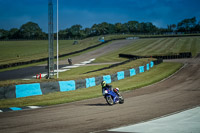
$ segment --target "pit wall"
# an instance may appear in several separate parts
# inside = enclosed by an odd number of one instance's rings
[[[43,95],[54,92],[62,92],[71,91],[83,88],[86,88],[98,85],[100,84],[102,80],[106,81],[107,83],[111,83],[115,81],[121,80],[127,77],[130,77],[143,72],[147,71],[155,65],[159,64],[163,62],[163,60],[155,60],[157,61],[152,61],[149,63],[143,66],[141,66],[127,70],[118,72],[110,75],[106,75],[95,77],[88,78],[79,80],[61,81],[49,82],[39,83],[27,84],[15,85],[4,87],[0,87],[0,99],[17,98],[33,96],[38,95]]]

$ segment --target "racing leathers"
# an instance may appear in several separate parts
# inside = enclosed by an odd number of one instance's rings
[[[104,87],[102,87],[102,91],[103,97],[105,95],[104,91],[106,90],[104,89],[108,89],[111,90],[117,94],[119,96],[118,90],[115,88],[113,90],[112,85],[106,84],[106,86]]]

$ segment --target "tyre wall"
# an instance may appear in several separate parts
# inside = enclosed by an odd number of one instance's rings
[[[157,55],[153,56],[140,56],[128,54],[119,54],[119,57],[126,58],[134,60],[142,58],[150,58],[165,59],[175,59],[188,58],[192,58],[192,53],[190,52],[183,52],[185,53],[181,53],[169,55],[163,55],[155,56]]]
[[[163,60],[154,60],[156,61],[151,61],[151,62],[143,66],[141,66],[127,70],[118,72],[110,75],[106,75],[77,80],[64,81],[50,82],[39,83],[27,84],[15,85],[4,87],[0,87],[0,99],[16,98],[27,97],[31,96],[42,95],[55,92],[62,92],[71,91],[83,88],[87,88],[95,86],[100,84],[102,80],[104,80],[108,83],[112,83],[112,82],[124,79],[124,78],[136,75],[140,73],[142,73],[149,70],[155,65],[159,64],[163,62]]]

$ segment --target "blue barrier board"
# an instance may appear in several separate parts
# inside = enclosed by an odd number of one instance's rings
[[[139,73],[143,73],[144,71],[144,66],[140,66],[139,69]]]
[[[132,76],[136,75],[136,72],[134,68],[132,69],[130,69],[130,76]]]
[[[152,60],[150,63],[150,67],[152,68],[154,66],[154,62]]]
[[[61,92],[68,91],[75,90],[75,81],[73,80],[69,81],[59,81],[60,90]]]
[[[42,90],[41,92],[40,84],[38,83],[33,83],[35,84],[30,84],[16,85],[16,98],[25,97],[37,95],[42,95]]]
[[[96,86],[95,80],[94,76],[93,78],[86,78],[86,88],[94,86]]]
[[[104,77],[103,75],[103,80],[107,82],[105,83],[111,83],[111,76],[109,75],[105,75]]]
[[[124,71],[119,71],[121,72],[117,72],[117,79],[119,80],[124,79]]]
[[[103,43],[104,42],[106,41],[102,39],[103,40],[98,40]]]
[[[23,109],[16,107],[10,107],[10,109],[14,111],[21,110]]]
[[[147,70],[151,69],[149,68],[149,64],[146,65],[146,70]]]

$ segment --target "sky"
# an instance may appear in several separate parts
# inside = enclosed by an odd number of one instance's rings
[[[98,24],[104,22],[113,23],[111,24],[120,23],[125,23],[129,21],[147,22],[151,22],[155,25],[160,28],[165,28],[171,24],[176,24],[184,19],[189,18],[196,17],[198,22],[200,19],[200,0],[58,0],[59,2],[58,6],[59,12],[59,30],[63,30],[72,26],[72,25],[79,24],[83,26],[83,28],[90,27],[94,24]],[[10,30],[12,28],[20,28],[24,24],[31,21],[32,22],[37,23],[44,32],[48,32],[48,0],[0,0],[0,29]],[[56,22],[57,0],[53,0],[54,18],[54,31],[56,31]]]

